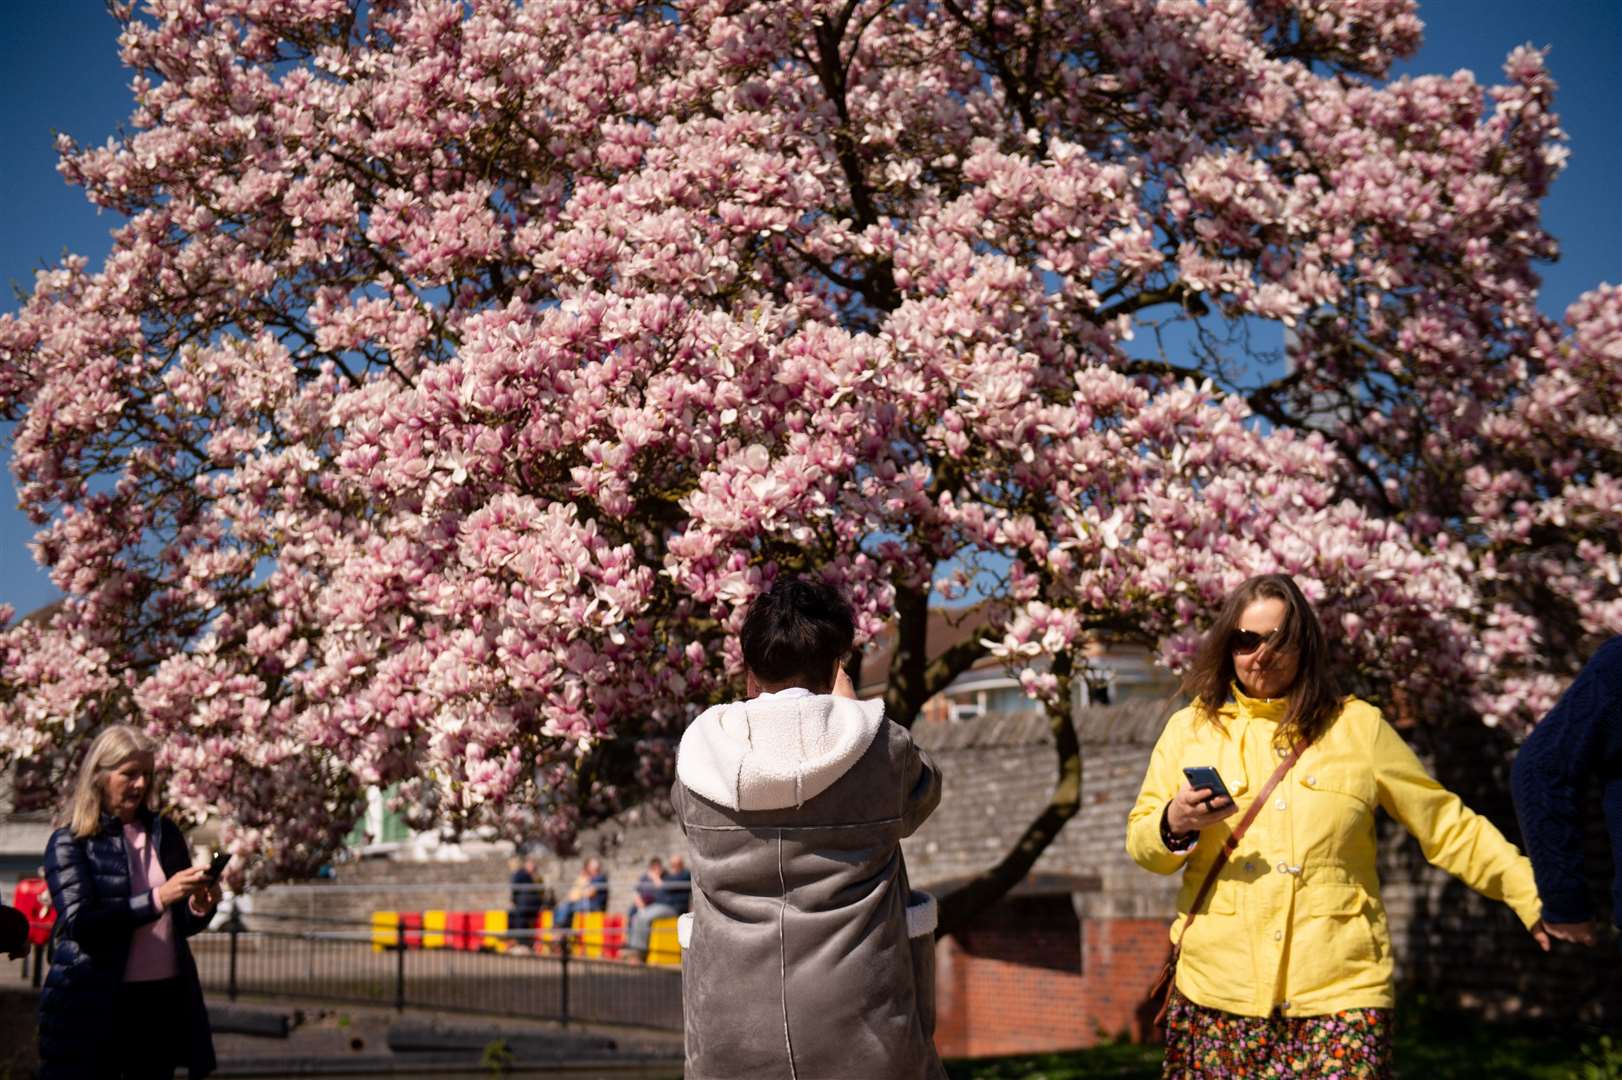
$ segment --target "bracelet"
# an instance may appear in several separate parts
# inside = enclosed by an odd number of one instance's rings
[[[1169,802],[1162,813],[1160,824],[1160,836],[1167,849],[1173,852],[1185,852],[1194,846],[1198,838],[1198,832],[1179,834],[1174,834],[1170,831],[1169,822]]]

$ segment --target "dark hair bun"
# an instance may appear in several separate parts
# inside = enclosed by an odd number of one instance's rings
[[[835,667],[852,648],[855,632],[854,619],[849,606],[837,590],[822,582],[796,577],[781,577],[751,604],[740,636],[745,663],[758,681],[772,685],[795,684],[820,693],[829,690]]]

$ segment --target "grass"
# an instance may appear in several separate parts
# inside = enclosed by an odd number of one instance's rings
[[[1398,1011],[1397,1076],[1433,1080],[1484,1080],[1499,1077],[1533,1080],[1607,1080],[1622,1076],[1622,1058],[1596,1028],[1525,1022],[1492,1025],[1439,1007],[1422,995],[1404,1001]]]
[[[1084,1078],[1118,1078],[1122,1080],[1148,1080],[1160,1077],[1161,1052],[1158,1047],[1114,1043],[1074,1052],[969,1061],[947,1062],[947,1072],[951,1080],[1080,1080]]]
[[[1485,1024],[1475,1018],[1442,1010],[1422,996],[1406,1000],[1398,1010],[1396,1061],[1398,1078],[1432,1080],[1622,1080],[1622,1042],[1605,1038],[1597,1029],[1557,1028],[1543,1024]],[[1117,1080],[1153,1080],[1160,1076],[1160,1048],[1114,1043],[1080,1051],[947,1063],[950,1080],[1078,1080],[1098,1078]]]

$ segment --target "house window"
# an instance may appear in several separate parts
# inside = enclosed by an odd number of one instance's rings
[[[968,694],[949,697],[949,719],[956,722],[979,718],[986,713],[985,696],[981,691]]]
[[[1022,714],[1042,711],[1041,703],[1027,696],[1022,688],[1018,686],[1000,687],[984,692],[985,702],[985,710],[990,713],[1009,714]]]
[[[410,839],[411,831],[400,813],[389,810],[387,804],[397,791],[397,785],[391,785],[386,791],[375,788],[367,789],[367,808],[346,839],[346,846],[355,849],[377,844],[402,843]]]

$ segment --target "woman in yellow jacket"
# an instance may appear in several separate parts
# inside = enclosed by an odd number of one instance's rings
[[[1317,615],[1289,576],[1265,575],[1247,580],[1227,598],[1183,684],[1195,702],[1172,717],[1155,748],[1128,826],[1127,851],[1140,866],[1163,875],[1185,870],[1170,938],[1181,945],[1169,1012],[1165,1077],[1289,1076],[1387,1077],[1391,1066],[1392,957],[1376,866],[1375,809],[1382,807],[1419,839],[1426,858],[1487,897],[1505,901],[1547,950],[1530,863],[1495,828],[1435,781],[1375,707],[1339,691]],[[1297,742],[1307,747],[1245,832],[1184,936],[1194,896],[1243,813]],[[1222,798],[1185,780],[1184,767],[1214,766],[1232,797]]]

